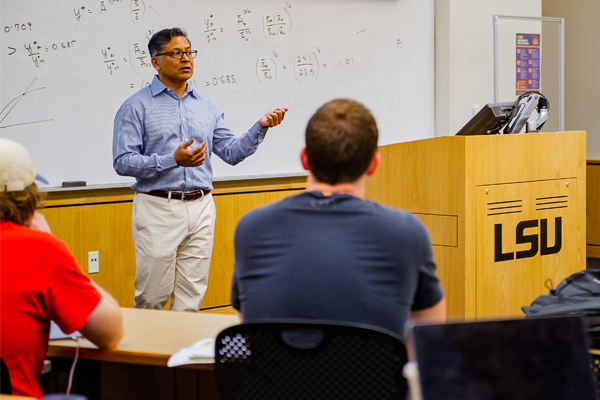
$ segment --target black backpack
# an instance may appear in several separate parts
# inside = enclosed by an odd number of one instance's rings
[[[581,316],[594,347],[600,346],[600,270],[582,270],[564,279],[557,287],[550,289],[549,294],[537,297],[529,307],[524,306],[522,309],[527,318],[534,317],[575,315]]]

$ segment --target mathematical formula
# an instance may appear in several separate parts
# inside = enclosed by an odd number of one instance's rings
[[[34,41],[24,44],[23,47],[24,52],[32,61],[36,68],[39,68],[41,63],[44,63],[43,53],[47,53],[52,51],[65,50],[71,49],[75,47],[76,39],[67,41],[45,45],[38,41]],[[8,55],[10,56],[18,53],[19,49],[12,47],[8,46],[9,51]]]
[[[291,33],[292,24],[291,17],[288,10],[292,7],[287,1],[283,9],[285,13],[277,13],[272,15],[268,15],[263,17],[263,32],[266,38],[276,36],[282,36],[287,35]]]
[[[230,84],[234,84],[238,81],[236,81],[235,75],[231,74],[232,75],[222,75],[217,77],[213,77],[213,78],[206,81],[206,86],[216,86]]]
[[[106,67],[108,73],[111,75],[120,70],[123,65],[129,65],[136,73],[141,75],[147,69],[152,69],[151,58],[146,49],[145,46],[138,42],[129,42],[128,47],[128,52],[126,56],[120,55],[111,47],[106,47],[101,49],[102,61]]]
[[[117,11],[113,7],[124,1],[122,0],[102,0],[90,6],[82,5],[73,9],[73,14],[76,21],[82,21],[94,15],[98,15],[107,14],[112,11]],[[134,24],[141,22],[144,18],[146,8],[143,0],[130,0],[129,8],[128,12],[131,20]]]
[[[293,10],[291,2],[285,2],[282,7],[271,8],[271,12],[258,13],[249,7],[242,8],[232,15],[226,16],[216,13],[209,13],[197,16],[206,44],[225,43],[233,37],[244,43],[260,39],[260,31],[258,37],[255,32],[262,30],[263,35],[267,40],[279,37],[276,43],[284,43],[286,37],[292,34],[292,22]],[[276,50],[254,61],[255,76],[258,82],[266,84],[273,83],[286,76],[293,77],[297,82],[306,83],[317,81],[321,73],[328,68],[352,68],[358,60],[351,56],[340,57],[340,54],[328,57],[316,46],[314,50],[300,51],[293,55],[287,52],[285,57],[280,57]],[[103,65],[108,76],[116,76],[132,69],[139,75],[147,75],[154,72],[147,46],[147,42],[155,32],[149,29],[139,40],[129,40],[125,49],[124,43],[115,43],[109,46],[105,45],[96,50],[97,62]],[[113,13],[128,13],[131,21],[135,24],[143,20],[147,9],[157,12],[151,5],[146,5],[145,0],[98,0],[93,2],[86,2],[72,9],[72,16],[77,22],[90,21],[95,16]],[[43,55],[56,51],[70,51],[78,46],[75,38],[54,43],[42,43],[38,41],[31,41],[19,46],[7,46],[9,57],[20,53],[28,57],[37,68],[43,67],[47,61]],[[189,83],[198,88],[231,85],[248,80],[248,75],[240,71],[229,69],[213,76],[202,76],[199,80],[203,84]],[[24,20],[4,25],[3,32],[17,39],[20,32],[31,32],[36,28],[31,22]],[[131,83],[130,88],[135,89],[147,86],[151,83],[143,80],[141,84]],[[394,38],[393,46],[404,47],[400,38]],[[367,29],[358,29],[355,34],[362,35],[366,33]]]
[[[251,13],[250,9],[246,8],[243,12],[237,15],[237,25],[238,29],[237,30],[240,36],[240,39],[247,42],[249,40],[249,36],[253,33],[252,32],[249,27],[249,25],[245,22],[244,18],[246,18],[246,14],[250,14]]]
[[[256,64],[256,76],[258,81],[262,83],[272,83],[278,80],[279,69],[287,70],[289,64],[293,64],[293,68],[294,78],[300,82],[307,82],[316,81],[319,75],[320,70],[327,67],[327,63],[320,63],[317,54],[322,53],[317,46],[316,51],[309,52],[295,56],[293,60],[284,61],[279,58],[278,53],[273,52],[273,57],[268,57],[257,59]],[[339,65],[343,64],[348,65],[355,62],[352,57],[347,59],[338,59]]]

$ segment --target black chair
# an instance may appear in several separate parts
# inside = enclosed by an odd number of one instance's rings
[[[597,389],[598,394],[600,394],[600,354],[598,351],[594,351],[591,355],[592,359],[592,368],[594,372]]]
[[[309,399],[313,400],[390,399],[405,400],[408,385],[401,372],[407,360],[406,348],[399,336],[372,326],[345,323],[291,320],[282,320],[241,324],[226,329],[217,336],[215,347],[215,370],[220,400],[278,400]]]
[[[0,360],[0,394],[9,394],[9,396],[12,392],[12,387],[10,379],[10,374],[7,366],[5,362],[1,359]]]

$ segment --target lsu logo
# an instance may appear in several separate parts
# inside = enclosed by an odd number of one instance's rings
[[[503,227],[502,224],[495,224],[494,229],[494,243],[495,247],[494,256],[494,261],[498,262],[535,257],[539,252],[541,256],[559,253],[562,247],[562,217],[555,217],[555,230],[554,246],[548,247],[548,223],[547,219],[522,221],[517,224],[516,229],[516,244],[530,244],[529,249],[515,252],[511,252],[503,253],[502,242]],[[539,227],[539,232],[531,230]],[[532,233],[526,234],[526,230]]]

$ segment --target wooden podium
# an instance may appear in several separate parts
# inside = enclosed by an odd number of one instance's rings
[[[586,180],[586,138],[583,130],[566,132],[479,136],[449,136],[381,146],[382,160],[379,169],[368,185],[367,198],[395,208],[408,210],[420,218],[430,233],[439,275],[447,297],[449,318],[484,319],[524,316],[520,307],[530,304],[537,296],[548,293],[550,285],[555,286],[568,275],[585,268],[586,256]]]

